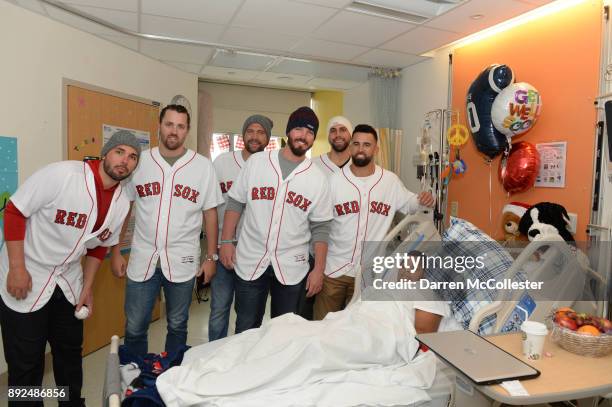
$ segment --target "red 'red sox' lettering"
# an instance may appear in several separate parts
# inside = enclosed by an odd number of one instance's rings
[[[297,194],[293,191],[288,191],[287,196],[286,203],[291,204],[305,212],[309,209],[308,208],[312,202],[304,197],[300,194]]]
[[[182,197],[180,198],[186,199],[194,203],[197,203],[197,199],[200,194],[198,191],[188,186],[184,186],[180,184],[176,184],[175,186],[175,190],[173,196],[178,197]]]
[[[333,206],[336,212],[337,216],[341,216],[346,215],[352,213],[358,213],[360,212],[359,203],[356,201],[353,201],[349,202],[345,202],[341,204],[337,204]]]
[[[97,236],[100,241],[104,242],[109,239],[112,234],[108,228],[106,228]]]
[[[61,224],[74,227],[78,229],[83,229],[87,222],[87,215],[74,212],[67,211],[59,208],[56,212],[54,223]]]
[[[391,206],[382,202],[372,201],[370,204],[370,213],[376,213],[384,216],[388,216]]]
[[[229,181],[225,182],[220,182],[220,187],[223,194],[224,194],[228,193],[231,188],[233,181]]]
[[[136,185],[136,189],[138,193],[139,197],[143,197],[150,196],[159,195],[161,190],[159,182],[151,182],[153,183],[148,183],[141,185]]]
[[[274,200],[276,193],[275,188],[271,187],[253,187],[251,193],[251,199],[254,200]]]

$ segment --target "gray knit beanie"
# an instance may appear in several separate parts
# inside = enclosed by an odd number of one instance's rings
[[[264,129],[267,135],[269,141],[271,134],[271,130],[273,126],[273,121],[269,118],[262,115],[256,114],[247,118],[244,123],[242,131],[243,137],[245,134],[247,129],[251,124],[256,123],[261,125]]]
[[[101,156],[105,156],[112,149],[120,145],[124,145],[129,146],[135,149],[139,159],[140,157],[141,149],[140,144],[138,140],[135,135],[131,132],[126,130],[117,130],[104,145],[101,151]]]

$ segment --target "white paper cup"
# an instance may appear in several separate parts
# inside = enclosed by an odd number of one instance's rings
[[[542,323],[531,321],[526,321],[521,325],[522,339],[522,344],[523,354],[530,359],[537,360],[542,357],[545,339],[548,333],[546,326]]]

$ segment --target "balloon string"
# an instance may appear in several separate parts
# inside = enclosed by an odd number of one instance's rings
[[[491,237],[493,234],[493,228],[492,209],[492,196],[493,198],[492,189],[492,161],[490,160],[488,161],[489,169],[489,221],[490,225]]]

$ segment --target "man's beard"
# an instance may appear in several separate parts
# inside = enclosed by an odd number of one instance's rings
[[[347,140],[343,145],[339,146],[332,142],[331,144],[331,148],[336,152],[340,153],[345,152],[349,145],[349,143]]]
[[[352,163],[359,167],[364,167],[371,163],[373,157],[361,156],[355,156],[353,157],[352,158]]]
[[[120,175],[115,173],[108,162],[105,159],[103,162],[103,169],[106,174],[112,179],[115,181],[119,182],[127,178],[131,175],[131,172],[125,167],[126,171],[126,175]]]
[[[294,155],[298,156],[299,157],[304,156],[310,147],[306,146],[307,144],[305,140],[303,138],[298,140],[302,141],[306,147],[303,148],[299,147],[294,144],[297,140],[293,140],[290,138],[288,138],[288,142],[287,144]]]
[[[161,140],[164,145],[167,149],[172,151],[178,149],[182,147],[182,143],[180,143],[178,136],[174,135],[171,135],[167,136]],[[172,137],[172,141],[169,140],[169,137]]]
[[[247,143],[245,143],[245,148],[250,154],[254,154],[258,152],[264,151],[266,147],[266,145],[262,144],[257,144],[257,147],[253,147],[251,146],[251,142]]]

